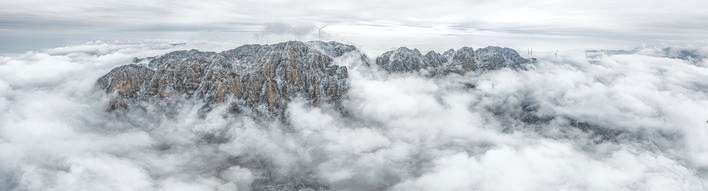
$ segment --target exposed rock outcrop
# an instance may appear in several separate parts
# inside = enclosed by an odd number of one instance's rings
[[[301,42],[292,41],[270,45],[246,45],[218,53],[193,50],[171,52],[162,56],[149,58],[147,66],[132,64],[115,68],[97,81],[98,86],[111,96],[110,109],[124,108],[136,102],[159,102],[168,98],[179,96],[189,99],[202,100],[207,108],[215,104],[227,102],[232,103],[235,109],[248,108],[271,114],[282,114],[288,101],[295,97],[301,97],[314,106],[325,102],[338,106],[349,90],[347,67],[336,65],[333,60],[337,57],[346,54],[355,54],[366,64],[367,57],[354,46],[333,42]]]
[[[121,66],[112,70],[97,81],[98,86],[111,96],[109,106],[110,110],[128,107],[139,102],[156,103],[165,103],[175,97],[202,101],[207,112],[213,106],[223,103],[232,104],[232,108],[236,113],[245,109],[262,113],[281,115],[290,100],[296,97],[302,97],[311,105],[329,103],[339,108],[349,89],[348,81],[348,68],[334,63],[335,58],[346,55],[354,57],[368,66],[368,58],[354,46],[333,42],[303,42],[291,41],[270,45],[246,45],[219,53],[194,50],[175,51],[159,56],[133,60],[144,64],[133,64]],[[376,63],[383,69],[390,72],[415,72],[424,71],[432,75],[444,75],[450,73],[460,73],[508,68],[517,69],[529,61],[521,57],[512,49],[491,46],[475,50],[466,46],[457,50],[451,49],[442,54],[431,51],[423,55],[416,49],[400,48],[385,53],[376,59]]]
[[[469,47],[464,47],[457,50],[449,50],[442,54],[431,51],[423,55],[416,49],[413,50],[403,47],[391,51],[387,51],[376,59],[376,64],[381,68],[389,72],[418,72],[423,70],[427,71],[431,75],[444,75],[450,73],[457,73],[461,74],[471,71],[482,71],[493,70],[503,68],[522,69],[522,64],[530,62],[523,58],[513,49],[491,46],[475,50]]]

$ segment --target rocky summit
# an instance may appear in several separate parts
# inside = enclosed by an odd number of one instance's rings
[[[335,64],[334,59],[347,55],[360,60],[364,66],[369,66],[367,57],[354,46],[333,42],[312,41],[308,42],[291,41],[269,45],[246,45],[219,53],[194,50],[174,51],[161,56],[135,59],[135,63],[117,67],[97,80],[97,86],[110,96],[109,110],[129,107],[140,102],[155,103],[167,103],[175,97],[201,101],[205,103],[203,108],[207,111],[217,104],[227,103],[232,105],[232,111],[239,112],[246,110],[281,116],[290,100],[296,97],[304,98],[310,105],[330,104],[339,109],[349,90],[348,79],[348,67]],[[400,48],[384,53],[375,60],[380,69],[390,72],[416,72],[425,71],[434,76],[475,71],[484,71],[502,68],[522,69],[522,64],[529,62],[512,49],[491,46],[475,50],[466,46],[457,50],[450,49],[442,54],[431,51],[423,55],[416,49]]]
[[[309,104],[316,105],[328,103],[338,106],[346,95],[348,90],[348,76],[347,67],[335,65],[334,58],[347,54],[354,54],[366,62],[367,58],[356,47],[335,42],[303,42],[291,41],[270,45],[247,45],[221,52],[203,52],[196,50],[170,52],[161,56],[134,60],[138,62],[147,62],[147,64],[131,64],[118,67],[98,79],[97,85],[111,96],[109,106],[110,110],[127,107],[137,102],[160,102],[173,97],[179,97],[203,101],[206,109],[216,104],[227,102],[233,104],[234,112],[245,108],[270,114],[282,114],[288,101],[296,97],[303,97]]]
[[[412,72],[427,71],[431,75],[445,75],[449,73],[456,73],[460,74],[472,71],[485,71],[503,68],[520,69],[524,63],[530,62],[523,58],[513,49],[490,46],[475,50],[469,47],[464,47],[457,50],[450,49],[442,54],[430,51],[423,56],[418,49],[410,49],[403,47],[386,52],[376,59],[376,64],[381,68],[389,72]]]

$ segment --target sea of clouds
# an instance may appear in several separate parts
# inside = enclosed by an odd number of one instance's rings
[[[181,49],[222,50],[236,46],[200,43],[176,43],[157,41],[94,42],[0,57],[0,190],[248,190],[264,188],[326,188],[330,190],[708,190],[708,59],[690,61],[662,56],[659,49],[646,48],[632,54],[596,55],[589,59],[584,51],[565,51],[557,56],[542,55],[524,71],[502,70],[429,79],[419,74],[390,74],[366,67],[345,57],[336,59],[339,64],[350,66],[351,90],[345,105],[347,116],[326,108],[311,107],[297,99],[288,106],[288,121],[273,121],[227,114],[227,108],[217,108],[205,116],[199,114],[200,103],[185,103],[168,114],[152,107],[124,112],[106,112],[107,99],[103,92],[95,88],[96,79],[115,67],[132,62],[133,57],[154,56]]]

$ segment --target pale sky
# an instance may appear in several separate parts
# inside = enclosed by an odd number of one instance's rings
[[[347,1],[313,0],[297,2],[278,0],[228,1],[118,0],[96,1],[72,0],[57,1],[37,0],[2,0],[0,4],[0,54],[17,53],[97,40],[113,40],[160,39],[179,40],[232,41],[236,43],[270,43],[285,40],[314,40],[318,38],[316,27],[326,25],[322,40],[334,40],[366,46],[376,49],[400,46],[409,46],[427,49],[457,48],[461,46],[476,46],[497,45],[518,48],[628,48],[651,44],[681,44],[702,45],[708,43],[708,1],[702,0],[669,1],[607,0],[581,1],[562,1],[558,0],[532,1],[511,0],[501,1],[485,0],[453,1],[381,1],[367,0]]]

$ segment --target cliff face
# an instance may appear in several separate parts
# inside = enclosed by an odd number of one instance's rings
[[[442,54],[431,51],[423,55],[416,49],[413,50],[403,47],[390,51],[384,53],[376,59],[376,64],[381,68],[389,72],[417,72],[423,70],[427,71],[431,75],[444,75],[450,73],[457,73],[461,74],[471,71],[482,71],[493,70],[503,68],[522,69],[522,64],[530,62],[523,58],[513,49],[490,46],[475,50],[466,46],[457,50],[449,50]]]
[[[144,64],[129,64],[115,68],[97,80],[97,86],[110,96],[109,110],[119,110],[143,103],[172,107],[172,100],[194,100],[203,102],[206,111],[214,106],[228,104],[235,113],[244,109],[277,117],[285,117],[284,112],[289,101],[298,96],[314,106],[327,103],[339,108],[349,92],[348,68],[334,63],[336,59],[359,59],[367,66],[368,58],[354,46],[333,42],[286,42],[271,45],[247,45],[221,52],[204,52],[195,50],[171,52],[160,56],[134,60]],[[447,51],[441,54],[432,51],[423,55],[416,49],[400,48],[395,51],[389,51],[377,59],[377,64],[385,70],[392,72],[409,72],[426,70],[441,75],[453,72],[459,73],[497,69],[504,67],[514,67],[526,61],[512,50],[489,48],[475,50],[468,48]],[[227,162],[264,174],[251,183],[251,190],[330,190],[329,186],[312,173],[284,174],[276,173],[278,169],[264,159],[234,157]],[[208,144],[219,144],[230,139],[218,134],[207,134],[200,139]],[[529,120],[546,120],[530,114]]]
[[[348,53],[357,54],[366,62],[366,57],[353,46],[332,42],[296,42],[292,41],[270,45],[246,45],[219,53],[211,52],[201,52],[196,50],[172,52],[159,57],[148,58],[148,66],[131,64],[115,68],[97,81],[98,86],[111,96],[110,109],[122,108],[139,101],[156,102],[177,96],[204,101],[208,106],[229,101],[234,105],[234,109],[245,108],[267,111],[267,113],[282,114],[288,101],[295,97],[301,97],[314,105],[325,103],[339,105],[348,92],[348,78],[347,67],[334,64],[333,59]]]
[[[388,51],[378,57],[376,63],[383,69],[387,71],[419,71],[423,68],[437,67],[436,65],[427,58],[422,55],[416,48],[412,50],[405,47],[402,47],[392,51]]]
[[[247,45],[221,52],[203,52],[196,50],[174,51],[161,56],[134,60],[145,64],[132,64],[121,66],[112,70],[97,81],[98,87],[110,95],[109,110],[124,108],[139,102],[156,103],[165,103],[175,97],[201,101],[207,104],[202,108],[207,110],[218,104],[229,103],[235,112],[247,109],[263,113],[279,115],[283,113],[288,101],[296,97],[303,97],[311,106],[328,103],[341,108],[341,102],[346,96],[349,89],[347,67],[336,65],[333,59],[345,55],[360,59],[363,64],[368,65],[368,58],[354,46],[333,42],[299,42],[293,41],[269,45]],[[488,47],[475,50],[466,46],[457,50],[451,49],[442,54],[431,51],[423,55],[418,50],[403,47],[385,53],[376,59],[377,65],[384,70],[391,72],[413,72],[424,71],[433,76],[454,73],[462,74],[471,71],[484,71],[505,68],[520,69],[527,60],[521,57],[512,48]]]

